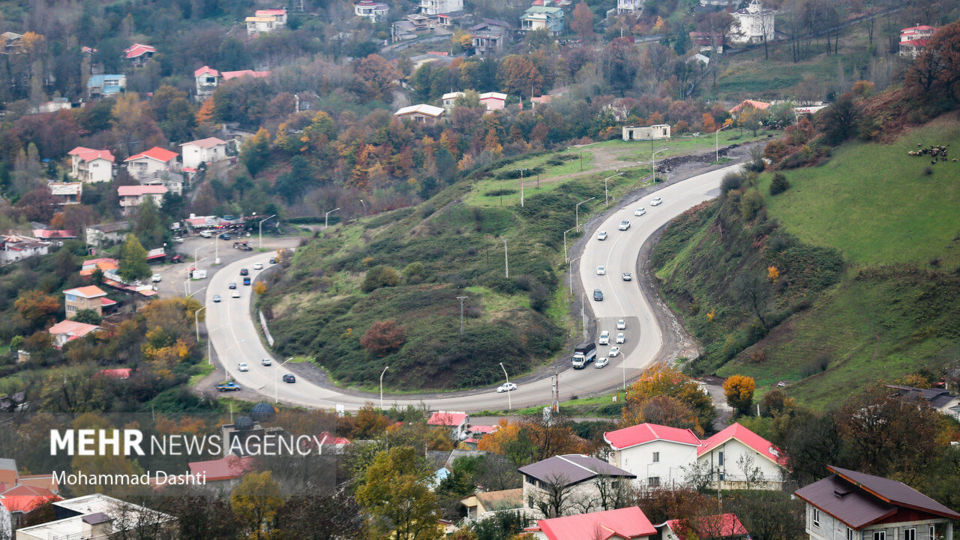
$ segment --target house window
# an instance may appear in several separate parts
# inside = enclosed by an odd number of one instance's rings
[[[659,461],[659,452],[653,452],[653,457],[652,459],[653,463],[658,463]]]
[[[937,538],[936,533],[936,529],[935,525],[930,525],[929,528],[929,537],[931,540],[935,540]]]
[[[724,464],[724,455],[723,451],[719,451],[718,454],[718,466],[723,466]]]
[[[873,534],[873,540],[886,540],[886,535],[885,531],[875,531]]]
[[[819,527],[820,525],[820,513],[819,509],[813,507],[812,512],[812,521],[814,526]]]
[[[905,529],[904,532],[903,536],[903,540],[916,540],[916,530],[915,528],[911,528],[909,529]]]
[[[659,487],[660,485],[660,478],[658,477],[649,477],[647,481],[648,488],[649,487]]]
[[[856,536],[854,530],[848,527],[846,530],[846,540],[855,540]]]

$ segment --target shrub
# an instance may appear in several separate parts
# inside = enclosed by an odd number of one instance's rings
[[[740,203],[741,217],[747,221],[754,219],[763,207],[764,203],[762,195],[755,189],[751,189],[743,195]]]
[[[361,290],[368,293],[382,287],[394,287],[400,283],[400,275],[395,268],[383,265],[372,268],[368,271],[361,286]]]
[[[738,173],[731,172],[724,176],[721,185],[721,196],[725,196],[730,191],[739,189],[743,183],[743,175]]]
[[[770,185],[769,190],[771,195],[777,195],[784,192],[791,186],[785,176],[781,173],[776,173],[773,178]]]
[[[425,266],[418,260],[407,265],[402,272],[405,284],[417,284],[422,282],[426,276]]]
[[[84,309],[76,312],[74,319],[75,321],[84,323],[88,324],[99,325],[102,321],[101,316],[95,311],[91,309]]]
[[[400,350],[405,342],[406,338],[404,327],[393,320],[377,321],[370,327],[360,340],[361,345],[369,352],[377,356],[383,356]]]

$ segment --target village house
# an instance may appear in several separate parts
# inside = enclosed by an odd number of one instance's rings
[[[624,126],[622,129],[622,138],[624,141],[657,140],[670,139],[671,135],[671,127],[667,124],[657,124],[649,126]]]
[[[937,28],[931,26],[923,25],[913,27],[905,28],[900,31],[899,52],[899,56],[904,57],[908,57],[914,59],[924,51]]]
[[[794,495],[806,503],[805,516],[805,530],[811,540],[856,539],[883,540],[936,540],[953,538],[953,521],[960,520],[960,514],[914,489],[898,481],[828,465],[827,470],[833,475],[796,490]]]
[[[206,481],[206,487],[214,489],[223,493],[228,493],[238,484],[245,473],[255,469],[254,457],[241,457],[232,454],[215,460],[188,462],[190,474],[195,476],[199,474],[205,475]]]
[[[600,482],[607,482],[606,488],[613,490],[622,488],[624,483],[635,479],[636,475],[593,457],[580,454],[568,454],[555,456],[517,469],[523,475],[523,498],[525,511],[530,515],[544,515],[540,506],[551,502],[551,492],[562,490],[564,497],[561,503],[561,514],[565,514],[574,510],[581,511],[600,500]]]
[[[57,200],[57,204],[61,205],[77,204],[81,202],[83,182],[69,182],[65,183],[57,182],[51,182],[47,184],[52,196]]]
[[[444,426],[451,429],[454,440],[459,441],[466,438],[469,425],[469,416],[466,412],[446,411],[435,411],[428,420],[428,425],[435,426]]]
[[[23,47],[22,34],[14,32],[8,31],[0,34],[0,53],[7,54],[18,54],[23,52]]]
[[[227,142],[213,136],[204,139],[196,140],[181,144],[181,148],[182,164],[184,168],[197,169],[201,163],[211,164],[226,159]]]
[[[648,423],[644,423],[614,431],[604,433],[603,440],[612,448],[607,461],[612,465],[637,475],[639,484],[648,487],[677,487],[685,485],[687,470],[697,461],[697,451],[701,444],[700,439],[690,430]]]
[[[497,512],[508,510],[517,510],[523,508],[523,488],[484,492],[480,491],[460,501],[462,506],[466,508],[466,518],[473,521],[480,521],[492,516]]]
[[[119,267],[118,259],[108,258],[85,259],[81,264],[81,268],[79,275],[86,278],[92,277],[98,269],[101,273],[112,272],[116,272]]]
[[[752,0],[746,8],[731,13],[738,24],[734,26],[734,30],[730,32],[729,37],[730,41],[735,44],[751,44],[762,43],[766,41],[773,41],[775,37],[774,25],[775,11],[764,8],[759,0]]]
[[[113,96],[114,95],[124,93],[126,88],[126,76],[122,74],[98,74],[90,76],[87,82],[87,96],[91,99],[96,99]]]
[[[617,5],[617,14],[620,15],[627,13],[638,13],[642,11],[644,3],[644,0],[618,0]]]
[[[287,22],[287,13],[284,7],[279,9],[272,9],[256,10],[254,16],[245,19],[248,36],[255,36],[261,33],[268,33],[285,27]]]
[[[532,535],[536,540],[583,540],[587,539],[618,540],[652,540],[657,538],[657,530],[638,506],[539,520],[535,526],[526,528],[524,532]]]
[[[446,14],[463,11],[463,0],[420,0],[419,5],[419,12],[424,15],[431,16],[436,16],[442,14]]]
[[[763,111],[767,109],[771,106],[772,103],[755,100],[747,99],[730,109],[729,112],[732,118],[738,119],[744,110],[751,109],[758,111]]]
[[[520,19],[521,24],[520,27],[521,31],[526,32],[541,30],[545,30],[553,36],[556,36],[563,32],[564,24],[564,11],[559,7],[546,5],[534,5],[525,10]]]
[[[159,147],[154,147],[146,151],[128,157],[124,162],[126,166],[128,173],[134,178],[141,181],[154,178],[158,178],[164,173],[176,171],[177,165],[177,160],[178,154],[169,150]]]
[[[129,222],[123,221],[107,223],[92,225],[86,228],[84,232],[87,246],[97,248],[111,245],[120,242],[131,227]]]
[[[214,94],[219,84],[220,74],[217,70],[205,65],[194,71],[195,84],[196,88],[196,97],[198,101],[203,101]]]
[[[32,475],[19,475],[15,459],[0,458],[0,538],[13,538],[13,531],[21,526],[28,515],[32,512],[53,501],[60,500],[58,483],[52,474]]]
[[[59,519],[16,530],[16,540],[82,539],[87,540],[105,540],[124,533],[147,528],[161,535],[170,534],[167,528],[173,526],[174,518],[166,514],[141,506],[98,493],[71,499],[61,500],[53,503],[53,514]]]
[[[443,108],[425,104],[419,104],[401,108],[394,113],[394,117],[402,119],[410,119],[417,124],[434,125],[438,123],[442,118],[444,112]]]
[[[63,292],[65,299],[65,314],[67,319],[73,319],[79,311],[86,310],[94,311],[97,315],[102,317],[103,313],[103,307],[115,304],[115,302],[106,297],[107,293],[95,285],[86,286],[65,290]]]
[[[376,23],[385,20],[389,12],[389,5],[382,2],[371,0],[362,0],[354,4],[354,8],[355,16],[368,19],[373,23]]]
[[[738,423],[734,423],[706,440],[697,448],[697,473],[706,474],[711,486],[717,489],[761,489],[776,490],[781,488],[787,473],[787,459],[781,450],[767,440]]]
[[[68,176],[82,182],[93,183],[110,182],[113,177],[113,167],[115,159],[112,153],[108,150],[87,148],[78,146],[67,153],[71,160],[71,170]]]
[[[464,92],[456,91],[458,92],[451,92],[443,94],[441,98],[441,101],[444,109],[447,114],[450,114],[455,106],[455,103],[457,99],[465,95]]]
[[[694,540],[702,538],[732,540],[749,540],[750,534],[735,514],[727,513],[728,514],[714,515],[701,517],[688,523],[675,519],[656,526],[659,531],[661,540]]]
[[[960,421],[960,396],[955,395],[944,388],[934,388],[924,389],[900,385],[887,385],[887,388],[892,389],[894,395],[906,401],[917,403],[926,403],[935,410],[939,412]]]
[[[42,103],[31,109],[32,114],[54,113],[61,110],[69,110],[74,107],[70,100],[64,97],[56,97],[49,101]]]
[[[497,20],[484,18],[480,23],[470,27],[469,31],[471,38],[471,44],[476,55],[485,55],[497,52],[501,50],[508,35],[510,25],[506,22]]]
[[[14,234],[0,235],[0,265],[4,265],[20,261],[27,258],[35,256],[40,256],[48,254],[51,244],[32,237]]]
[[[125,60],[136,67],[140,67],[156,53],[156,49],[152,46],[136,43],[135,43],[123,51]]]
[[[487,92],[479,95],[480,104],[484,106],[487,112],[502,110],[505,108],[505,102],[507,98],[507,94],[496,92]]]
[[[167,187],[162,185],[132,185],[118,187],[119,203],[125,214],[129,213],[132,208],[140,206],[145,198],[150,197],[157,208],[162,207],[163,201],[163,197],[168,191]]]
[[[48,329],[48,333],[53,337],[55,348],[60,349],[68,342],[73,340],[82,338],[88,334],[99,330],[99,326],[71,320],[65,320],[59,322]]]
[[[33,231],[34,237],[40,240],[49,242],[54,246],[62,246],[65,241],[76,239],[77,237],[75,232],[71,230],[59,229],[51,229],[47,228],[42,224],[34,224],[36,225]]]

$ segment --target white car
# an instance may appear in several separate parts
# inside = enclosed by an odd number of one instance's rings
[[[235,289],[231,291],[231,297],[234,298],[240,298],[240,295],[239,290]]]
[[[618,226],[618,230],[623,231],[627,231],[630,227],[630,222],[627,220],[622,220]]]
[[[261,263],[256,263],[253,265],[253,269],[256,270],[262,270],[263,268],[263,264]]]
[[[599,232],[597,236],[598,240],[602,241],[606,240],[607,236],[607,232],[605,231],[599,231]]]
[[[159,274],[154,274],[152,277],[152,282],[157,283],[161,281],[162,281],[162,276]]]
[[[646,214],[646,210],[642,207],[639,207],[635,210],[634,215],[637,216],[642,216]]]
[[[264,366],[271,366],[272,364],[272,360],[269,358],[264,358],[261,360],[261,364]]]
[[[598,341],[600,345],[608,345],[609,343],[610,336],[610,332],[605,330],[601,332],[599,336]]]
[[[620,352],[621,352],[621,348],[617,346],[614,346],[609,350],[608,355],[611,358],[619,356]]]
[[[599,265],[596,269],[596,274],[599,275],[605,275],[606,271],[605,272],[605,268],[603,265]]]
[[[623,274],[622,272],[622,280],[625,281],[631,281],[632,279],[632,274],[628,272],[624,272]]]
[[[624,319],[619,319],[616,324],[616,328],[619,330],[622,330],[626,328],[626,324]]]
[[[651,200],[651,206],[657,206],[661,204],[662,204],[662,198],[660,197],[656,197]]]
[[[598,357],[595,363],[595,367],[598,368],[602,368],[608,365],[609,361],[608,357],[604,356],[600,356],[602,357]]]
[[[621,344],[625,343],[625,335],[623,332],[619,332],[621,333],[618,333],[615,339],[615,340],[617,344]]]
[[[517,389],[517,384],[510,382],[508,382],[501,385],[497,388],[497,393],[501,393],[513,391]]]
[[[248,364],[244,362],[239,362],[241,363],[238,363],[237,367],[240,372],[247,372],[249,371]]]

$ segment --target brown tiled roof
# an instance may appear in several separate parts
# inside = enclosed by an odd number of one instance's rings
[[[580,454],[567,454],[552,457],[520,468],[521,473],[546,483],[561,482],[566,486],[570,486],[600,476],[611,476],[637,478],[634,474],[625,471],[596,458]]]

